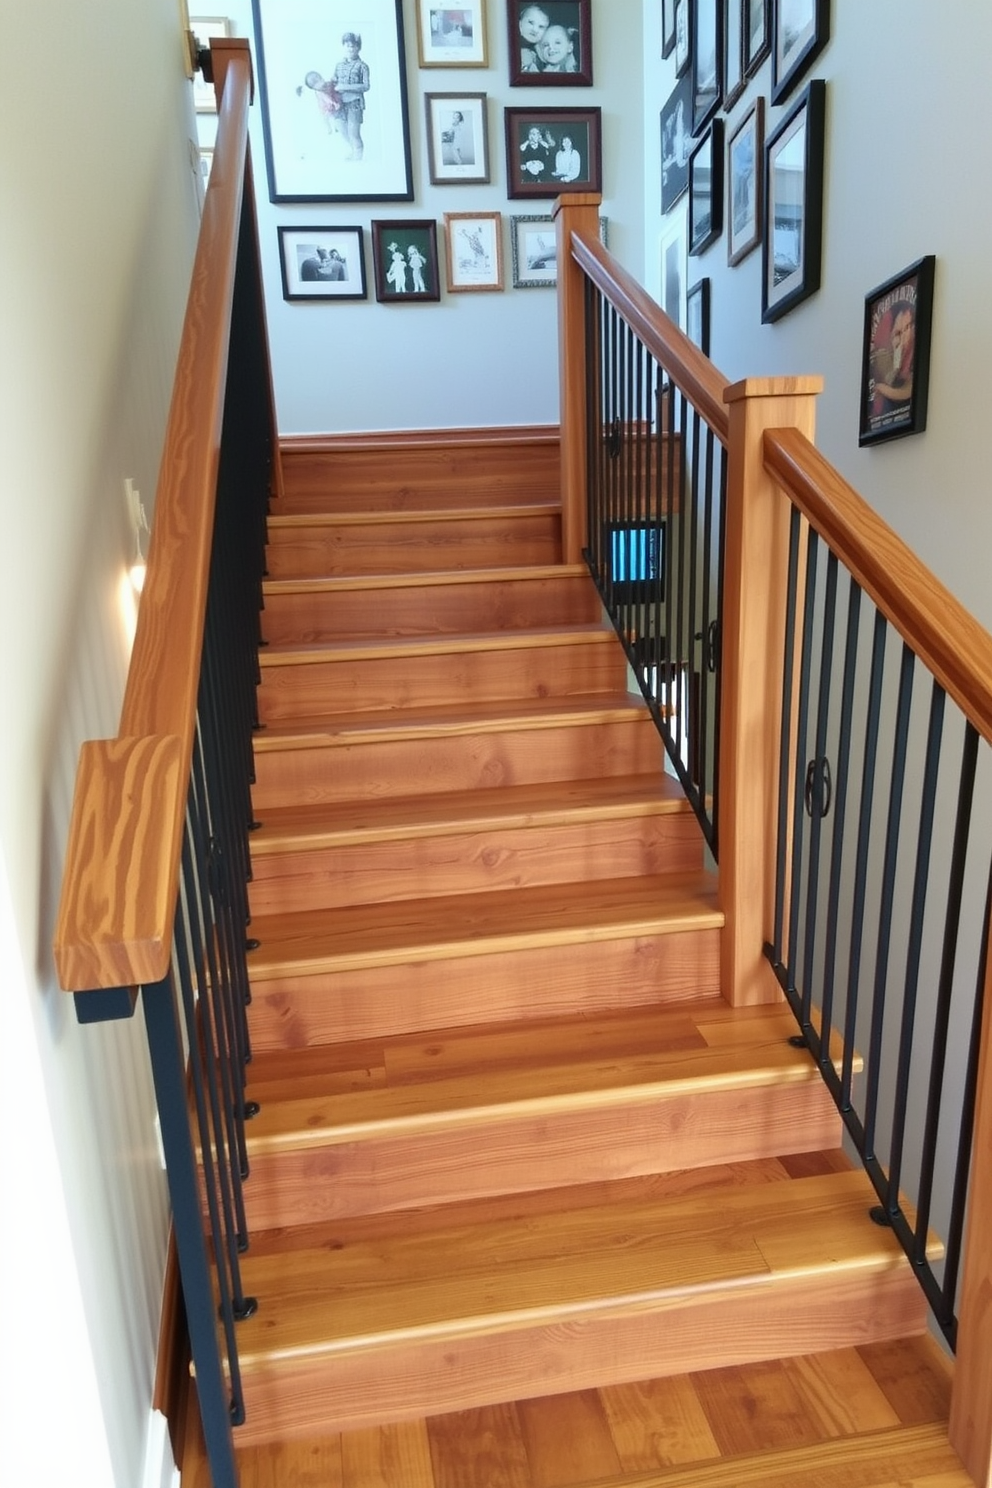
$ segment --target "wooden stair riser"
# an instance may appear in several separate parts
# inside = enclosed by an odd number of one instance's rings
[[[252,915],[432,896],[689,870],[702,865],[702,840],[695,820],[685,814],[666,813],[571,823],[542,824],[504,829],[379,840],[253,856],[253,878],[249,888]]]
[[[533,514],[519,511],[480,517],[452,516],[447,518],[369,523],[358,519],[307,523],[297,519],[270,518],[266,569],[270,578],[324,577],[339,574],[393,574],[436,571],[447,567],[461,569],[547,565],[561,561],[560,516],[538,507]]]
[[[611,632],[594,632],[583,640],[574,640],[575,631],[567,641],[520,645],[507,643],[444,651],[442,642],[416,647],[401,642],[386,652],[371,646],[354,657],[343,651],[332,651],[312,660],[301,660],[305,653],[293,652],[286,659],[277,651],[263,652],[262,679],[257,695],[260,720],[265,723],[285,723],[301,717],[316,718],[339,712],[371,712],[532,699],[546,699],[622,692],[626,682],[626,661]]]

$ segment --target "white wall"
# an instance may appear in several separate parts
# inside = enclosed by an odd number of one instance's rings
[[[195,127],[181,61],[177,0],[103,0],[32,7],[0,0],[0,85],[5,125],[0,140],[0,441],[3,450],[0,627],[4,636],[4,724],[0,739],[0,964],[4,1059],[3,1099],[3,1340],[0,1392],[0,1480],[19,1488],[131,1488],[142,1481],[160,1309],[168,1205],[155,1147],[153,1108],[141,1022],[80,1029],[69,999],[56,989],[50,947],[77,752],[81,739],[115,734],[133,622],[122,588],[131,553],[123,493],[123,478],[131,476],[151,508],[195,237],[198,210],[188,144]]]

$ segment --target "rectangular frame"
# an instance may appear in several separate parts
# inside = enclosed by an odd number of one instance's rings
[[[512,199],[555,197],[566,192],[602,192],[601,108],[597,107],[584,109],[524,108],[505,108],[504,113],[506,141],[507,195]],[[570,152],[562,148],[565,139],[570,141]]]
[[[661,112],[661,212],[666,215],[686,190],[688,185],[688,163],[692,145],[691,110],[691,75],[687,71],[677,82]]]
[[[769,0],[743,0],[743,38],[745,75],[749,78],[754,75],[771,51]]]
[[[336,225],[302,226],[278,226],[279,253],[284,299],[290,301],[362,300],[367,298],[363,229],[359,226],[340,227]]]
[[[689,69],[692,58],[692,0],[675,0],[676,6],[675,14],[676,32],[675,50],[676,74],[679,78]]]
[[[488,183],[490,179],[487,97],[485,93],[446,93],[425,93],[429,173],[431,184]]]
[[[826,83],[817,79],[811,83],[765,144],[765,194],[762,254],[762,322],[777,320],[819,289],[821,272]]]
[[[407,304],[438,301],[440,297],[440,283],[435,219],[373,219],[370,226],[372,241],[376,299],[381,303]],[[418,270],[424,285],[423,291],[416,284]]]
[[[687,199],[683,198],[679,207],[671,213],[659,243],[661,274],[661,287],[660,300],[661,308],[684,330],[686,322],[687,234],[688,209]]]
[[[744,92],[746,81],[744,57],[744,0],[722,0],[723,8],[723,97],[722,104],[725,111],[729,111]]]
[[[502,218],[500,212],[459,213],[444,213],[447,278],[447,288],[450,293],[502,291],[504,287],[502,256]]]
[[[689,233],[688,254],[693,257],[701,253],[721,236],[723,223],[723,186],[724,134],[723,121],[718,119],[713,121],[691,155],[689,163]]]
[[[829,0],[772,0],[773,7],[771,103],[776,104],[783,102],[795,86],[806,73],[829,39]]]
[[[232,24],[229,18],[220,16],[206,16],[198,15],[189,17],[189,27],[200,43],[208,42],[213,38],[227,37],[232,35]],[[203,77],[202,72],[197,71],[193,76],[193,98],[194,108],[197,113],[217,113],[216,95],[213,82],[207,82]]]
[[[697,136],[720,107],[723,93],[723,0],[692,0],[692,133]]]
[[[439,4],[432,0],[417,0],[418,63],[421,69],[449,67],[460,68],[483,68],[488,66],[486,0],[475,0],[471,3],[458,5]]]
[[[352,34],[355,6],[347,0],[252,0],[269,194],[272,202],[376,201],[413,200],[413,186],[407,99],[402,0],[361,0],[361,49],[356,57],[344,58],[338,37]],[[348,72],[355,89],[345,98],[338,90]]]
[[[664,60],[671,55],[675,48],[676,42],[676,0],[661,0],[662,49],[660,54]]]
[[[557,262],[556,233],[553,215],[519,215],[510,218],[510,230],[512,287],[521,289],[545,287],[554,288],[557,284]],[[599,240],[608,247],[608,217],[599,216]]]
[[[592,0],[544,0],[535,6],[526,0],[507,0],[509,80],[511,87],[562,87],[591,86],[593,81],[593,58],[591,12]],[[547,18],[543,29],[539,21],[527,22],[528,12],[536,12]]]
[[[935,257],[928,254],[871,291],[865,298],[863,351],[860,395],[859,446],[865,446],[926,430],[931,342]]]
[[[707,277],[698,281],[688,290],[686,298],[686,333],[689,338],[707,357],[710,353],[711,287],[711,279]]]
[[[762,242],[764,187],[764,98],[759,95],[728,140],[726,165],[727,201],[728,264],[732,266],[739,263]]]
[[[650,602],[664,591],[667,556],[667,521],[660,516],[653,521],[642,518],[608,518],[604,520],[602,546],[610,591],[618,601],[631,603]]]

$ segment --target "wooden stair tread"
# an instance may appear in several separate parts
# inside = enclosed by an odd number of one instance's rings
[[[392,1343],[460,1338],[569,1320],[591,1312],[615,1316],[681,1305],[691,1298],[826,1274],[891,1272],[908,1264],[892,1232],[873,1225],[868,1213],[876,1195],[862,1171],[753,1186],[671,1202],[629,1200],[555,1213],[521,1223],[512,1201],[493,1203],[487,1226],[418,1229],[416,1211],[401,1235],[392,1226],[349,1244],[330,1225],[310,1249],[244,1258],[243,1277],[247,1291],[268,1301],[239,1331],[245,1373],[258,1364],[382,1348]]]
[[[270,578],[263,581],[263,595],[310,594],[333,594],[373,588],[380,590],[475,584],[557,580],[562,578],[589,581],[588,571],[584,564],[535,565],[508,566],[485,569],[447,569],[409,573],[388,573],[381,575],[335,575],[324,577]]]
[[[716,904],[715,879],[704,871],[587,883],[583,882],[370,905],[255,918],[251,930],[262,945],[247,957],[250,977],[317,971],[331,964],[337,969],[396,964],[411,959],[438,959],[459,955],[482,955],[493,951],[575,943],[721,927],[724,917]]]
[[[329,528],[358,525],[370,527],[411,526],[441,522],[482,522],[512,518],[528,518],[560,515],[561,503],[557,500],[518,502],[498,500],[494,504],[482,506],[444,506],[407,508],[391,510],[365,509],[358,505],[351,511],[330,511],[319,509],[270,514],[267,525],[269,532],[318,527]]]
[[[451,635],[403,636],[351,639],[332,642],[282,643],[270,645],[259,652],[259,659],[263,676],[266,670],[277,666],[302,665],[323,662],[410,658],[470,652],[528,650],[552,646],[597,645],[616,646],[615,633],[600,623],[564,626]]]

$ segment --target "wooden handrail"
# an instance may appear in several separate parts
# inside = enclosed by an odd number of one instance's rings
[[[573,230],[571,237],[571,254],[587,277],[620,314],[656,361],[663,367],[720,441],[726,446],[729,438],[729,418],[724,398],[727,381],[704,354],[680,329],[651,297],[597,239]]]
[[[796,429],[775,429],[764,433],[764,457],[766,466],[814,528],[986,741],[992,742],[992,637],[806,438]]]
[[[247,41],[227,54],[216,144],[187,305],[158,482],[147,566],[117,740],[83,744],[77,777],[54,947],[60,985],[74,992],[162,980],[168,970],[195,721],[219,459],[238,240],[243,204],[252,73]]]

